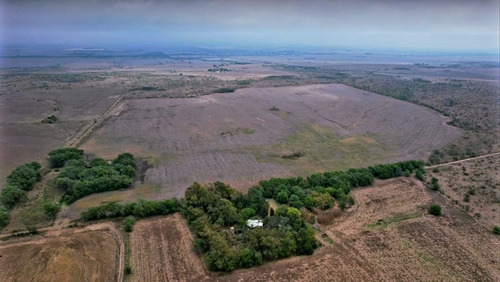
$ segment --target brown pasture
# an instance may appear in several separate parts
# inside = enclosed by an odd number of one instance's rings
[[[338,84],[291,87],[261,88],[240,89],[233,93],[209,95],[191,99],[142,99],[126,100],[122,111],[114,115],[80,147],[86,151],[110,158],[125,151],[148,158],[152,167],[146,171],[145,181],[159,184],[162,188],[142,196],[148,198],[182,197],[185,189],[194,181],[206,183],[221,180],[239,189],[246,189],[260,180],[275,177],[306,175],[320,171],[343,169],[406,159],[423,159],[430,150],[443,146],[461,135],[458,129],[444,125],[446,119],[435,112],[419,106]],[[127,191],[109,193],[117,200],[134,200],[134,194]],[[282,157],[298,151],[306,153],[302,158],[288,159]],[[274,105],[279,111],[270,110]]]

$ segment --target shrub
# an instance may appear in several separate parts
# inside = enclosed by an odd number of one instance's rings
[[[126,275],[130,275],[132,272],[132,270],[130,264],[127,263],[125,266],[124,270]]]
[[[429,213],[433,215],[437,216],[441,215],[441,206],[436,204],[432,205],[431,205],[429,209]]]
[[[421,170],[416,170],[415,176],[417,176],[415,177],[421,181],[425,181],[425,176],[423,171]]]
[[[60,206],[59,204],[51,203],[45,203],[43,206],[43,210],[46,215],[52,217],[50,218],[55,218],[55,217],[60,210]]]
[[[52,115],[42,120],[41,123],[47,124],[51,124],[55,123],[59,120],[57,116]]]
[[[0,205],[0,229],[8,225],[10,217],[9,215],[9,211],[5,208],[2,208]]]
[[[440,189],[441,187],[439,183],[437,178],[433,177],[431,181],[431,189],[436,191]]]
[[[493,232],[493,234],[498,235],[500,235],[500,226],[494,226],[492,230]]]

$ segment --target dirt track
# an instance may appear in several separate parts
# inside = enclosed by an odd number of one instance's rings
[[[469,161],[474,160],[485,158],[487,158],[491,156],[500,155],[500,152],[495,152],[497,153],[493,153],[479,156],[471,158],[464,159],[441,164],[428,166],[424,167],[427,169],[430,169],[439,167],[446,166]]]

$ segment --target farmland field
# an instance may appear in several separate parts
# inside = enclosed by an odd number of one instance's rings
[[[13,239],[0,243],[0,280],[7,281],[117,281],[122,274],[118,264],[119,254],[119,241],[111,227],[100,228],[96,225],[89,229],[62,231],[54,236],[27,238],[21,238],[17,241]]]
[[[155,275],[163,275],[165,281],[189,281],[194,277],[200,281],[212,280],[219,281],[309,281],[313,280],[322,281],[385,281],[389,280],[440,281],[462,280],[477,281],[498,281],[500,277],[498,250],[500,243],[496,237],[488,232],[470,216],[457,207],[447,203],[446,199],[437,193],[429,191],[419,182],[410,178],[400,178],[376,183],[374,187],[358,189],[353,192],[358,202],[355,206],[335,219],[331,225],[319,226],[332,242],[323,240],[325,245],[321,247],[311,256],[294,257],[245,270],[238,270],[230,274],[218,274],[205,271],[202,262],[192,251],[192,238],[189,234],[186,222],[177,215],[137,222],[136,230],[132,232],[132,263],[136,262],[137,273],[132,276],[134,280],[148,280],[152,272],[143,271],[154,269]],[[428,205],[439,202],[443,207],[443,215],[438,218],[427,213]],[[186,273],[181,266],[189,261],[192,272]],[[169,251],[174,245],[176,250],[175,260]],[[146,256],[152,260],[146,262]]]
[[[133,273],[130,277],[130,281],[196,281],[208,279],[209,275],[202,261],[192,250],[193,237],[185,221],[180,214],[175,214],[164,218],[158,218],[149,220],[141,220],[135,225],[130,237],[131,243],[131,265]]]
[[[181,197],[186,187],[194,181],[205,183],[221,180],[238,189],[247,189],[260,180],[276,176],[305,175],[320,171],[335,170],[407,159],[424,158],[434,148],[441,147],[460,136],[460,130],[444,124],[446,119],[433,111],[419,106],[338,84],[291,87],[257,88],[241,89],[229,94],[214,94],[191,99],[144,99],[124,100],[121,105],[121,112],[116,113],[81,146],[85,151],[110,158],[125,150],[147,159],[152,167],[145,172],[145,183],[159,184],[161,188],[140,195],[146,198],[158,198]],[[116,200],[132,200],[135,196],[129,191],[103,193],[102,198],[112,198]],[[297,158],[287,157],[301,151],[302,156]],[[91,201],[98,204],[99,200],[96,195]]]

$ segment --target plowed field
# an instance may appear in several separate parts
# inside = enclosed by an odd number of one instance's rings
[[[194,181],[205,183],[219,180],[243,190],[263,179],[279,176],[306,175],[320,171],[366,166],[372,164],[425,157],[429,151],[443,146],[461,135],[458,129],[444,125],[446,118],[426,108],[342,85],[331,84],[293,87],[258,88],[241,89],[229,94],[215,94],[189,99],[176,98],[168,99],[138,99],[122,101],[121,112],[116,113],[80,147],[86,151],[111,158],[126,150],[138,156],[149,157],[152,167],[146,171],[145,182],[160,184],[161,189],[153,189],[148,193],[141,193],[141,197],[156,198],[182,197],[185,189]],[[103,195],[106,199],[133,200],[136,196],[127,190]],[[285,158],[296,152],[304,152],[303,156],[297,159]],[[99,204],[99,200],[94,197],[91,204]]]

